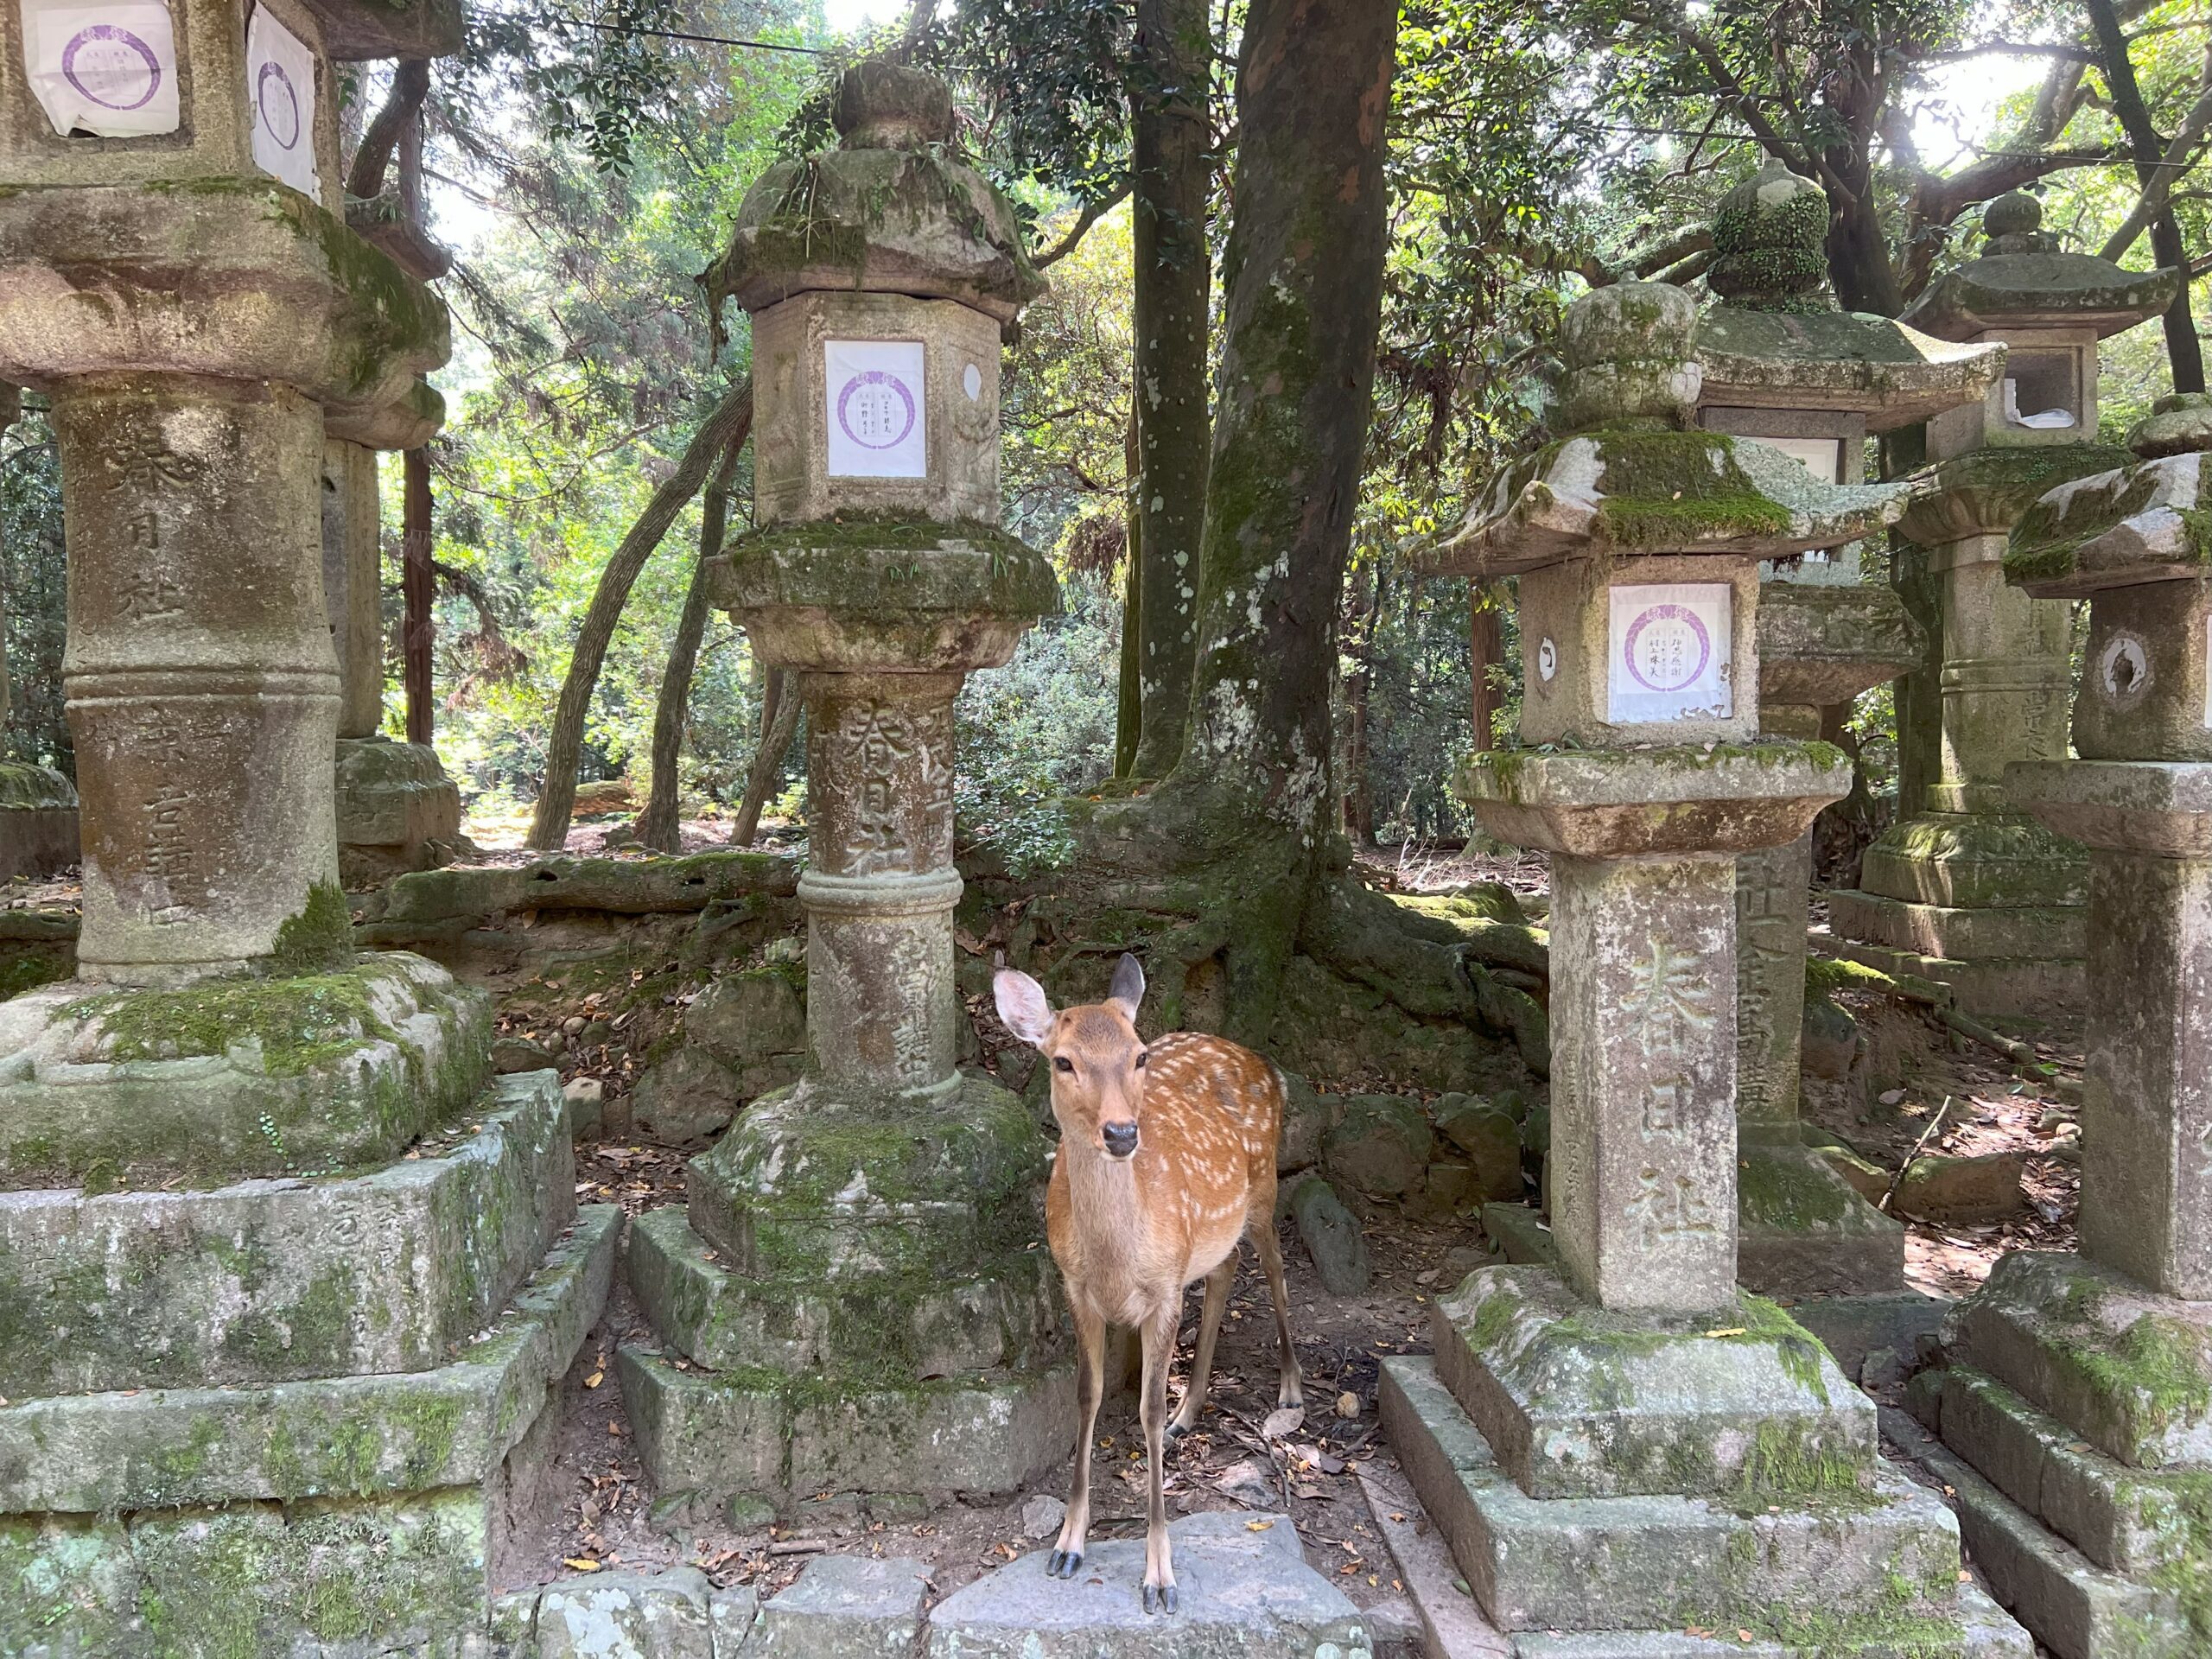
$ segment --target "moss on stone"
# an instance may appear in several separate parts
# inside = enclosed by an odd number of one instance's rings
[[[1806,960],[1805,983],[1807,996],[1832,999],[1838,992],[1852,990],[1874,991],[1893,989],[1897,982],[1887,973],[1850,959],[1808,955]]]
[[[97,995],[64,1008],[64,1017],[99,1020],[103,1056],[115,1061],[169,1059],[222,1055],[249,1040],[259,1046],[264,1069],[273,1077],[296,1077],[337,1058],[364,1041],[391,1037],[372,1006],[365,969],[277,979],[221,979],[175,990],[141,989]]]
[[[335,883],[318,881],[312,886],[302,911],[285,920],[278,928],[269,966],[273,973],[286,978],[327,972],[350,965],[354,959],[351,911],[345,894]]]
[[[1605,435],[1598,529],[1604,540],[1631,550],[1692,546],[1717,540],[1785,534],[1794,523],[1790,508],[1762,493],[1736,461],[1733,438],[1704,432],[1661,432]]]

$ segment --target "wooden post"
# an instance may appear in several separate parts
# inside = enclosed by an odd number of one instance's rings
[[[1498,690],[1491,683],[1491,669],[1502,661],[1501,594],[1494,586],[1470,582],[1470,639],[1472,700],[1473,749],[1479,753],[1495,747],[1494,727],[1502,702]]]
[[[402,655],[408,741],[429,745],[433,734],[432,669],[434,577],[431,554],[431,486],[427,449],[419,447],[404,453]]]

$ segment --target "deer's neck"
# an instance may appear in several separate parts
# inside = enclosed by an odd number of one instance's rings
[[[1144,1231],[1145,1209],[1143,1192],[1135,1166],[1143,1152],[1130,1159],[1115,1159],[1092,1147],[1064,1143],[1062,1155],[1068,1162],[1073,1215],[1077,1229],[1085,1239],[1086,1253],[1096,1259],[1132,1255]]]

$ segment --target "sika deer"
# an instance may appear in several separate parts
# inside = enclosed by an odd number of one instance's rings
[[[1038,1049],[1052,1066],[1052,1104],[1062,1136],[1047,1191],[1049,1244],[1064,1278],[1078,1338],[1081,1431],[1065,1520],[1046,1571],[1070,1579],[1082,1567],[1088,1529],[1090,1452],[1103,1387],[1107,1326],[1134,1327],[1141,1336],[1143,1361],[1141,1411],[1150,1475],[1144,1611],[1172,1612],[1178,1605],[1162,1491],[1164,1440],[1197,1426],[1241,1236],[1253,1240],[1268,1280],[1279,1331],[1281,1405],[1301,1403],[1300,1376],[1290,1335],[1283,1270],[1274,1224],[1277,1147],[1287,1096],[1281,1073],[1259,1054],[1217,1037],[1179,1031],[1145,1044],[1133,1024],[1146,984],[1135,957],[1122,956],[1105,1002],[1053,1012],[1041,986],[1023,973],[1001,970],[994,981],[997,1012],[1010,1031]],[[1205,1281],[1200,1328],[1188,1392],[1172,1424],[1165,1421],[1167,1379],[1185,1287]]]

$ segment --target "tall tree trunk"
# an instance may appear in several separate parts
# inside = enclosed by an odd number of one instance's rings
[[[432,558],[432,500],[428,449],[419,447],[403,453],[402,624],[402,667],[407,741],[427,745],[432,741],[434,721],[432,677],[435,579]]]
[[[1852,181],[1856,187],[1850,200],[1829,191],[1832,219],[1826,246],[1832,285],[1841,308],[1893,317],[1904,308],[1902,284],[1891,256],[1871,174],[1862,168]]]
[[[1497,687],[1492,683],[1491,670],[1503,663],[1501,591],[1490,584],[1469,582],[1470,624],[1469,636],[1472,699],[1471,712],[1473,750],[1485,752],[1496,747],[1496,721],[1503,702]]]
[[[680,758],[690,688],[709,611],[710,561],[719,553],[727,529],[731,486],[742,445],[729,448],[705,491],[696,562],[659,690],[656,711],[649,799],[635,829],[639,841],[666,853],[680,851]]]
[[[788,671],[771,668],[766,676],[761,709],[761,734],[748,770],[747,781],[731,836],[733,846],[751,846],[756,836],[759,820],[771,791],[780,776],[782,761],[795,737],[803,702]]]
[[[1164,777],[1181,757],[1198,638],[1197,608],[1209,470],[1208,337],[1211,259],[1206,233],[1211,36],[1207,0],[1136,0],[1137,65],[1132,77],[1134,389],[1140,410],[1135,505],[1141,559],[1139,675],[1142,711],[1132,772],[1140,778]]]
[[[1200,638],[1181,761],[1150,796],[1096,817],[1106,856],[1177,870],[1204,913],[1167,950],[1224,957],[1229,1032],[1263,1042],[1317,873],[1334,838],[1331,694],[1344,573],[1370,419],[1386,232],[1384,164],[1396,23],[1395,5],[1325,0],[1252,0],[1243,39],[1234,219],[1224,261],[1225,327],[1200,570]]]
[[[1385,597],[1385,582],[1378,572],[1363,570],[1356,580],[1350,610],[1359,635],[1351,672],[1344,678],[1344,693],[1348,729],[1344,757],[1345,775],[1342,781],[1343,829],[1357,847],[1371,847],[1375,839],[1373,794],[1369,772],[1370,747],[1370,709],[1375,656],[1375,636]]]
[[[420,112],[429,87],[429,63],[423,60],[402,60],[396,65],[389,95],[363,133],[344,185],[346,195],[365,200],[381,194],[391,158],[401,143],[402,137]]]
[[[750,429],[753,410],[752,380],[748,375],[731,389],[696,433],[673,474],[655,491],[646,507],[611,556],[584,616],[559,699],[546,751],[546,772],[526,844],[536,850],[556,850],[564,844],[573,810],[585,721],[607,652],[633,583],[669,528],[725,452],[741,446]]]
[[[2139,188],[2148,188],[2157,178],[2167,146],[2157,130],[2139,88],[2119,13],[2111,0],[2085,0],[2116,119],[2126,136],[2136,166]],[[2202,349],[2192,318],[2189,280],[2190,257],[2170,207],[2151,220],[2149,232],[2154,259],[2161,268],[2179,267],[2184,274],[2181,288],[2162,319],[2175,391],[2187,393],[2206,390]]]
[[[1142,721],[1140,656],[1141,642],[1141,519],[1135,505],[1141,483],[1136,430],[1138,420],[1136,394],[1133,386],[1125,448],[1126,500],[1125,505],[1126,540],[1121,645],[1118,669],[1116,753],[1113,776],[1118,779],[1132,778]]]

